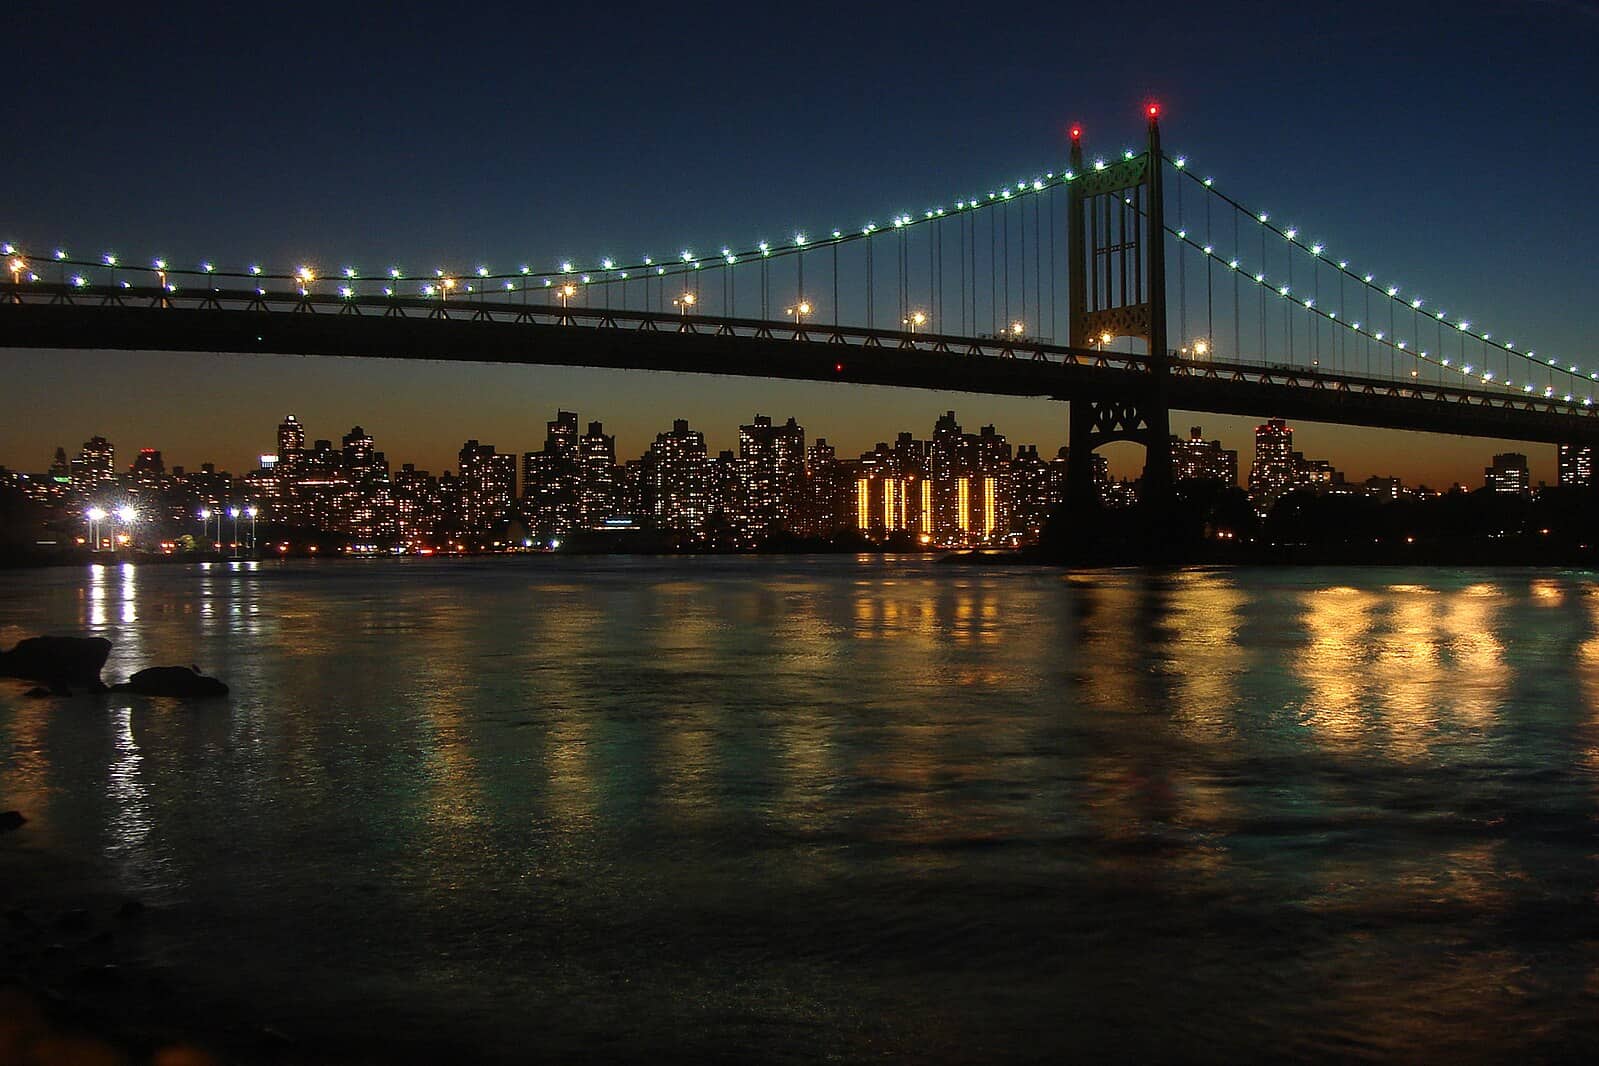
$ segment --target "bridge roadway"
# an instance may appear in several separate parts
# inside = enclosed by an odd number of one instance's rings
[[[253,290],[157,290],[29,283],[0,285],[0,348],[281,354],[573,366],[841,382],[1062,400],[1134,395],[1151,387],[1147,356],[1036,343],[1025,338],[972,338],[824,325],[521,303],[521,295],[463,295],[451,299],[257,292]],[[1550,443],[1599,444],[1599,406],[1417,379],[1398,381],[1276,366],[1173,358],[1167,391],[1173,410],[1266,417]]]

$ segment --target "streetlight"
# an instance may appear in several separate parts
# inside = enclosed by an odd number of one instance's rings
[[[1022,336],[1024,328],[1023,323],[1018,321],[1011,324],[1009,331],[1013,337],[1018,337]]]
[[[1114,338],[1110,332],[1106,331],[1099,335],[1100,350],[1103,351],[1111,342]]]
[[[577,292],[576,286],[570,283],[565,283],[557,290],[562,303],[563,311],[569,307],[569,301]]]
[[[238,558],[238,520],[241,510],[237,507],[229,507],[228,512],[233,521],[232,536],[231,538],[234,558]]]
[[[258,514],[258,509],[255,505],[251,505],[245,510],[251,522],[251,552],[254,553],[256,548],[256,521]]]
[[[131,530],[138,517],[134,508],[130,505],[123,505],[116,510],[116,517],[127,531],[119,537],[119,542],[131,544]]]
[[[210,521],[213,511],[208,507],[200,510],[200,516],[202,520],[202,542],[206,542],[206,548],[209,549],[209,529]]]
[[[100,523],[104,521],[107,516],[107,512],[102,507],[94,506],[86,510],[85,515],[88,520],[90,537],[93,546],[92,550],[98,552],[100,548]]]
[[[910,332],[914,333],[927,322],[927,316],[923,311],[917,310],[902,322],[910,327]]]
[[[679,306],[682,314],[685,318],[689,310],[696,302],[696,295],[691,291],[686,291],[679,297],[674,299],[674,305]]]
[[[812,313],[812,306],[806,301],[802,301],[794,306],[786,309],[786,313],[793,315],[796,326],[801,326],[802,317]]]
[[[1195,341],[1193,345],[1193,350],[1196,355],[1202,357],[1209,354],[1210,348],[1208,340],[1201,338]]]
[[[8,265],[12,275],[14,285],[20,284],[21,275],[27,268],[27,262],[19,256],[14,256],[9,261]]]

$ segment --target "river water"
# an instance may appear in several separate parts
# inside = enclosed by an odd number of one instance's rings
[[[34,701],[0,681],[0,804],[32,819],[1,845],[78,863],[88,877],[151,904],[152,954],[217,1011],[245,1011],[298,1039],[309,1060],[386,1060],[447,1050],[448,1061],[1034,1061],[1085,1058],[1541,1059],[1599,1052],[1599,587],[1590,572],[1267,569],[1085,572],[936,566],[921,558],[540,559],[125,566],[0,573],[0,646],[36,632],[94,632],[114,639],[108,680],[149,664],[194,663],[233,686],[227,701],[189,705],[137,697]]]

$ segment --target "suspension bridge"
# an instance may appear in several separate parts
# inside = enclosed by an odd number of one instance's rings
[[[1162,151],[1159,107],[1150,104],[1145,144],[1107,157],[1088,154],[1080,127],[1071,129],[1068,165],[885,220],[736,247],[502,270],[434,268],[419,275],[400,268],[186,264],[4,245],[6,280],[0,281],[0,346],[16,348],[260,353],[562,365],[829,381],[1056,399],[1071,403],[1068,496],[1081,505],[1092,499],[1091,453],[1104,443],[1128,439],[1146,447],[1143,495],[1156,500],[1170,492],[1169,411],[1175,409],[1579,445],[1599,444],[1598,370],[1503,338],[1356,264],[1222,191],[1186,158]]]

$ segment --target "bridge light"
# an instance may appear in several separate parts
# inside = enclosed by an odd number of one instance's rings
[[[116,256],[108,253],[103,256],[103,261],[106,266],[115,267],[118,261]],[[10,252],[11,246],[7,244],[7,255]]]
[[[487,267],[480,265],[477,269],[477,273],[480,278],[485,278],[489,276],[489,271]]]
[[[591,281],[591,276],[587,274],[581,275],[581,282],[584,284],[589,284]]]
[[[1287,297],[1290,291],[1289,286],[1283,286],[1278,289],[1278,292],[1281,297]]]
[[[1297,236],[1297,229],[1291,227],[1285,231],[1284,235],[1286,239],[1293,241]]]
[[[1269,219],[1269,214],[1262,212],[1257,217],[1259,223],[1263,224],[1267,223]]]
[[[1372,284],[1375,276],[1371,274],[1367,274],[1363,276],[1363,281],[1367,284]]]
[[[1180,240],[1186,240],[1187,236],[1187,232],[1186,229],[1178,229],[1177,235]]]
[[[1124,149],[1123,156],[1125,160],[1130,160],[1134,158],[1135,154],[1131,149]]]
[[[1265,278],[1263,273],[1258,273],[1254,275],[1254,280],[1258,283],[1264,283]]]
[[[561,272],[566,273],[570,273],[573,269],[573,265],[571,261],[563,261],[560,265]]]
[[[10,242],[6,242],[2,245],[0,245],[0,254],[9,255],[15,254],[16,248],[14,244]]]
[[[1236,259],[1231,259],[1228,263],[1229,269],[1237,270],[1239,266],[1239,261]]]
[[[645,266],[653,265],[653,261],[652,257],[645,256],[642,261]]]
[[[832,237],[836,240],[841,238],[842,234],[840,230],[834,229],[832,232]]]
[[[397,268],[390,268],[389,272],[388,272],[391,279],[399,280],[402,276],[401,271]]]
[[[793,238],[795,246],[803,247],[808,243],[808,239],[806,235],[802,233],[796,233]]]
[[[339,290],[341,297],[348,299],[352,298],[355,294],[353,288],[346,286],[341,286]]]
[[[392,287],[384,286],[383,291],[384,295],[390,297],[394,296],[394,290]]]
[[[1208,256],[1213,255],[1213,247],[1207,244],[1203,248],[1203,253]]]
[[[1185,168],[1187,161],[1185,157],[1178,156],[1174,161],[1174,166],[1180,170]]]
[[[202,262],[201,267],[205,273],[209,274],[213,273],[215,269],[214,264],[210,262]]]
[[[906,325],[910,327],[910,332],[915,333],[919,328],[925,324],[927,320],[927,316],[923,311],[917,310],[908,317],[902,320],[902,324]]]
[[[1419,310],[1423,302],[1419,297],[1411,301],[1411,305],[1413,309]]]
[[[1389,286],[1386,291],[1388,296],[1391,298],[1397,296],[1399,289],[1397,286]]]
[[[692,261],[693,257],[691,251],[687,250],[683,250],[680,254],[681,260],[686,263]]]
[[[167,261],[163,258],[154,259],[152,266],[159,271],[165,271],[167,268]]]
[[[54,255],[57,260],[64,260],[68,258],[68,255],[66,251],[62,249],[55,249]]]
[[[615,264],[612,258],[607,257],[607,258],[602,259],[602,268],[606,270],[610,270],[614,269]]]
[[[1022,335],[1024,328],[1023,323],[1019,321],[1012,323],[1010,327],[1010,333],[1014,336],[1018,337]]]
[[[248,268],[251,276],[260,276],[262,273],[262,268],[258,265],[252,265]]]
[[[1196,355],[1203,356],[1209,353],[1210,347],[1208,342],[1205,338],[1200,338],[1195,341],[1193,345],[1193,349]]]
[[[1093,164],[1096,171],[1103,171],[1106,167],[1106,162],[1102,159],[1096,159]]]
[[[1338,266],[1340,270],[1347,270],[1347,261],[1343,260],[1338,261]]]
[[[72,279],[72,284],[76,287],[84,287],[87,283],[86,279],[81,275],[75,275]]]
[[[519,269],[519,273],[524,276],[528,275],[530,272],[530,268],[526,265],[522,265]]]
[[[1310,250],[1312,255],[1318,257],[1323,253],[1323,244],[1317,243],[1312,245]]]

